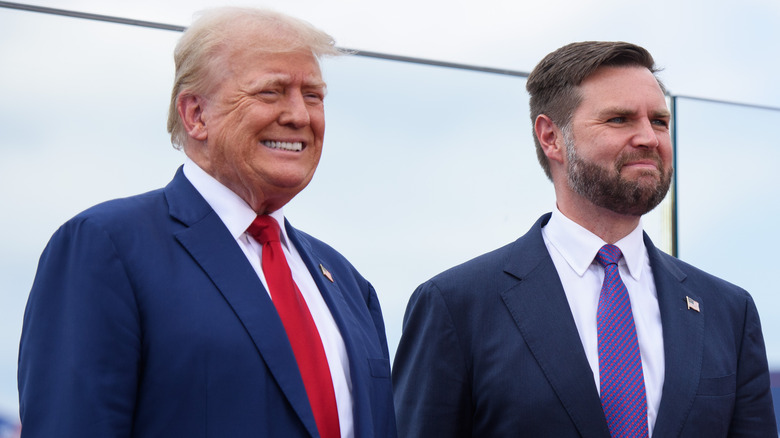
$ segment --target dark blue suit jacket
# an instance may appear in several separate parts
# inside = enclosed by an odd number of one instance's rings
[[[610,437],[592,374],[559,277],[542,239],[541,228],[550,217],[546,214],[525,235],[513,243],[443,273],[420,286],[411,297],[404,320],[403,336],[396,354],[393,372],[399,437]],[[657,290],[663,329],[666,366],[662,398],[653,437],[777,437],[769,383],[766,354],[756,308],[748,293],[659,251],[645,236]],[[700,312],[687,309],[686,296],[700,303]]]
[[[138,196],[104,203],[81,213],[58,229],[43,253],[25,313],[19,360],[20,409],[24,437],[165,437],[317,437],[316,426],[298,369],[282,324],[260,280],[221,220],[179,170],[171,183],[163,189]],[[390,365],[383,319],[374,289],[343,256],[322,242],[287,225],[288,235],[302,256],[333,315],[346,344],[354,403],[355,437],[392,437],[396,436],[390,377]],[[332,274],[333,283],[322,274],[320,264]]]

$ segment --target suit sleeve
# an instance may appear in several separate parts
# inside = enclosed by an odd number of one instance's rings
[[[391,373],[389,352],[384,321],[378,297],[373,287],[369,282],[368,287],[369,292],[367,305],[379,342],[382,354],[382,359],[374,358],[369,359],[372,376],[382,376],[374,379],[377,388],[371,397],[371,407],[374,426],[374,438],[386,437],[393,438],[398,436],[396,428],[396,418],[394,413],[392,387],[390,379]]]
[[[408,437],[471,437],[472,417],[470,382],[464,352],[456,328],[441,291],[431,281],[419,287],[411,297],[404,319],[403,332],[395,358],[393,373],[394,395],[399,436]]]
[[[734,411],[730,427],[729,437],[760,437],[775,438],[778,434],[770,388],[770,382],[766,352],[757,308],[749,294],[745,312],[745,322],[737,372],[737,390]]]
[[[41,257],[25,313],[20,347],[18,376],[23,437],[27,438],[50,437],[94,437],[109,438],[130,437],[139,371],[140,343],[139,317],[130,282],[120,257],[107,233],[88,219],[74,219],[55,233]]]
[[[381,346],[384,357],[389,362],[389,352],[385,326],[381,308],[377,295],[373,287],[369,282],[368,286],[369,292],[367,303],[367,306],[369,311],[375,328],[380,341]]]

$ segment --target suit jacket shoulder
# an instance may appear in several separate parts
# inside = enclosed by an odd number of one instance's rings
[[[512,243],[443,272],[419,286],[410,299],[404,319],[403,334],[396,355],[393,372],[396,407],[400,436],[425,437],[516,436],[519,432],[526,436],[590,437],[609,437],[595,385],[559,277],[542,239],[541,228],[550,216],[546,214],[524,235]]]

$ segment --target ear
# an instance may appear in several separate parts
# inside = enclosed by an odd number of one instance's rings
[[[191,93],[185,90],[177,97],[177,111],[184,128],[191,138],[201,141],[205,141],[208,137],[204,115],[204,106],[205,102],[203,98],[197,95]]]
[[[534,131],[543,151],[549,160],[554,161],[559,163],[563,163],[565,154],[565,144],[562,132],[548,116],[544,114],[540,114],[536,119],[534,125]]]

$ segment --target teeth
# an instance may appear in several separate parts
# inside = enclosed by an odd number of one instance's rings
[[[289,142],[267,141],[261,142],[267,147],[274,149],[279,149],[291,151],[301,151],[303,144],[300,142]]]

